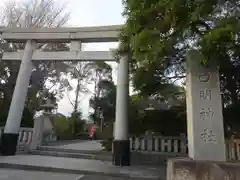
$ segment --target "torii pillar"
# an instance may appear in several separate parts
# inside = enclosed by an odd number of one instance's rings
[[[25,46],[25,48],[20,67],[13,95],[6,123],[4,130],[4,132],[1,138],[1,155],[6,156],[8,156],[15,155],[17,147],[18,142],[18,138],[21,121],[23,111],[25,104],[26,97],[28,89],[30,79],[32,71],[32,59],[33,53],[36,47],[36,43],[32,40],[28,40]]]
[[[120,59],[118,67],[117,87],[116,108],[116,114],[114,126],[114,131],[113,152],[113,164],[117,166],[130,166],[130,143],[128,135],[128,116],[129,94],[129,65],[128,56],[126,55]]]

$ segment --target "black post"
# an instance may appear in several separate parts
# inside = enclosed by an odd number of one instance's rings
[[[12,156],[16,154],[18,142],[18,137],[19,135],[17,134],[3,133],[3,130],[2,132],[1,138],[0,151],[2,156]]]

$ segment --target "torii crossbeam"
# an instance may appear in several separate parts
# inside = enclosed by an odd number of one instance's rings
[[[36,51],[33,53],[32,60],[37,61],[115,61],[113,52],[109,51],[66,51],[48,52],[40,51]],[[3,57],[2,59],[5,60],[17,61],[21,60],[22,56],[23,56],[23,52],[4,52]]]
[[[80,41],[85,43],[92,42],[117,42],[119,39],[119,32],[122,27],[121,25],[113,25],[111,26],[88,27],[76,28],[11,28],[11,29],[3,27],[1,28],[0,26],[0,31],[2,34],[4,39],[9,42],[18,42],[23,43],[27,41],[25,40],[34,40],[38,42],[38,43],[55,42],[60,42],[65,43],[63,42]]]
[[[12,28],[0,27],[0,32],[2,35],[3,39],[10,43],[26,43],[24,51],[14,52],[4,52],[3,56],[3,60],[21,60],[21,64],[16,83],[7,120],[4,130],[4,133],[1,138],[1,151],[2,155],[15,155],[16,151],[19,130],[26,97],[32,70],[32,60],[37,61],[39,60],[44,61],[100,61],[98,60],[107,61],[115,61],[112,51],[81,51],[81,43],[96,42],[118,42],[121,25],[115,25],[113,26],[87,27],[81,28]],[[124,56],[119,60],[116,105],[116,113],[114,138],[113,147],[113,164],[116,165],[126,166],[130,165],[130,143],[128,137],[128,99],[129,93],[128,60],[128,56]],[[70,43],[70,51],[45,52],[36,49],[38,43],[54,43]]]

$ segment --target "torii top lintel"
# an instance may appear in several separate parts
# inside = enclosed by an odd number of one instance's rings
[[[3,39],[9,42],[23,43],[27,41],[28,40],[35,40],[40,43],[47,42],[62,42],[62,43],[66,42],[66,43],[71,41],[92,42],[117,42],[119,38],[120,30],[122,27],[122,25],[112,25],[110,26],[97,26],[89,27],[69,28],[65,27],[61,28],[14,28],[0,27],[0,33],[2,33]]]

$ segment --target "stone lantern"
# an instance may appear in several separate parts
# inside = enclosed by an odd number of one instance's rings
[[[43,111],[43,114],[46,115],[52,115],[54,110],[56,109],[56,106],[52,99],[47,99],[45,104],[44,104],[40,106]]]
[[[34,118],[34,122],[33,135],[31,145],[31,149],[35,149],[48,141],[51,141],[56,139],[56,137],[54,137],[53,128],[51,120],[52,116],[54,112],[53,112],[56,108],[55,101],[52,99],[54,98],[50,98],[46,100],[45,103],[40,106],[41,107],[41,111],[40,111],[36,114]]]

